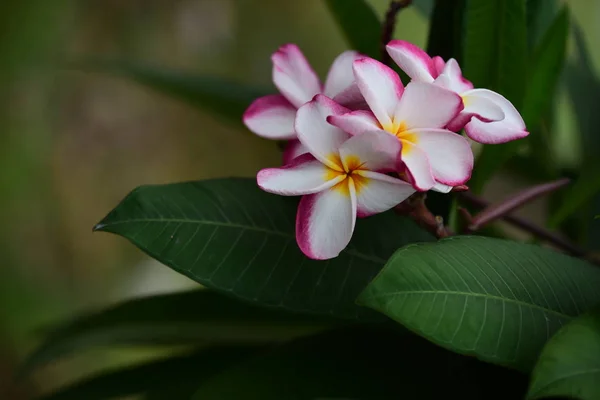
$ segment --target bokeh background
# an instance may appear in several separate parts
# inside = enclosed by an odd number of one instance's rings
[[[281,156],[275,143],[263,140],[235,125],[121,77],[81,69],[76,63],[92,59],[134,63],[229,78],[245,83],[272,88],[270,54],[283,43],[296,42],[323,78],[333,58],[347,47],[322,0],[283,1],[276,0],[2,0],[0,8],[0,399],[19,400],[103,368],[157,355],[145,351],[89,352],[42,369],[27,382],[14,382],[13,376],[21,361],[43,337],[43,327],[85,311],[94,310],[126,298],[193,287],[194,283],[152,260],[124,240],[104,233],[92,233],[92,227],[132,189],[138,185],[230,176],[253,176],[259,168],[278,164]],[[581,107],[568,96],[566,83],[578,76],[576,71],[562,77],[550,146],[555,161],[566,169],[579,167],[584,153],[591,151],[576,133],[585,128],[575,118]],[[600,65],[600,2],[593,0],[569,0],[573,19],[581,28],[594,65]],[[425,46],[431,1],[417,1],[418,5],[402,12],[394,36]],[[485,196],[495,198],[526,184],[506,173],[489,184]],[[546,218],[546,204],[542,201],[525,208],[520,213],[541,222]],[[592,94],[583,112],[598,120],[599,103]],[[373,7],[383,16],[388,0],[371,0]],[[575,43],[570,40],[570,58],[576,59]],[[558,2],[548,0],[548,11]]]

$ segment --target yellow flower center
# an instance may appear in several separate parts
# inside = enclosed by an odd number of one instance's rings
[[[402,145],[402,156],[406,155],[410,152],[412,148],[418,141],[418,137],[408,129],[406,122],[402,120],[399,121],[393,120],[391,124],[386,126],[382,126],[383,129],[397,137],[401,141]]]
[[[362,173],[367,170],[363,168],[364,164],[360,161],[359,157],[352,155],[347,156],[342,160],[338,154],[332,154],[327,158],[330,162],[331,166],[328,167],[325,176],[326,181],[342,177],[341,181],[332,188],[339,191],[345,195],[349,196],[350,191],[351,184],[357,194],[366,186],[369,179],[362,175]]]

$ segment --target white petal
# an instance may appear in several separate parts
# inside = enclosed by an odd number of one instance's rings
[[[329,123],[339,128],[352,135],[358,135],[368,131],[379,130],[381,128],[375,116],[372,112],[363,110],[358,110],[346,114],[335,116],[330,116],[326,119]]]
[[[438,75],[433,61],[427,53],[417,46],[405,41],[399,40],[392,40],[386,47],[387,51],[390,56],[403,71],[413,80],[431,83]]]
[[[358,217],[364,217],[383,212],[388,210],[399,204],[415,192],[415,189],[408,183],[399,179],[378,173],[374,172],[366,172],[360,174],[365,178],[365,182],[356,188],[357,204],[357,213]]]
[[[356,195],[353,187],[346,187],[345,181],[340,186],[344,185],[344,189],[336,187],[311,195],[303,196],[299,205],[296,223],[296,237],[298,245],[305,255],[311,258],[322,260],[336,257],[348,244],[353,233],[356,217]]]
[[[463,108],[462,100],[460,96],[455,93],[433,84],[413,81],[407,85],[403,96],[396,113],[395,122],[403,121],[407,129],[422,128],[442,128],[458,115]]]
[[[420,191],[426,191],[432,188],[436,183],[426,153],[417,146],[413,144],[409,144],[403,143],[401,158],[404,164],[408,178],[416,189]]]
[[[361,58],[360,54],[355,51],[345,51],[335,59],[329,71],[325,84],[323,94],[333,99],[334,98],[352,86],[356,86],[353,71],[353,63],[356,59]]]
[[[288,139],[295,138],[294,123],[296,112],[296,108],[291,104],[282,95],[270,95],[256,99],[248,108],[245,112],[243,118],[243,122],[251,131],[260,136],[271,139]]]
[[[502,109],[493,101],[487,97],[479,96],[479,93],[486,92],[486,89],[474,89],[464,92],[462,95],[464,108],[458,116],[448,124],[447,129],[456,132],[462,129],[465,125],[471,121],[472,117],[476,117],[485,122],[499,121],[505,118],[505,115]]]
[[[298,138],[307,149],[320,161],[332,168],[339,168],[339,166],[332,161],[331,156],[338,154],[339,147],[351,136],[349,134],[327,122],[327,117],[331,115],[341,115],[350,111],[323,95],[317,95],[313,100],[299,108],[296,118],[295,127]]]
[[[326,189],[330,188],[345,178],[345,176],[336,174],[309,154],[305,154],[294,159],[291,164],[285,166],[280,168],[272,168],[264,169],[258,172],[257,177],[258,186],[266,192],[287,196],[292,196],[316,193]]]
[[[462,185],[470,179],[473,166],[473,154],[468,141],[463,137],[447,130],[435,129],[424,129],[412,132],[412,137],[415,145],[427,155],[433,176],[435,180],[441,183],[452,186],[457,186]]]
[[[511,102],[501,95],[495,92],[485,89],[477,89],[477,96],[481,98],[485,98],[492,101],[501,108],[505,115],[504,119],[499,121],[485,122],[477,118],[472,118],[470,122],[465,126],[465,131],[468,137],[480,143],[487,144],[499,144],[526,137],[529,133],[521,116]]]
[[[473,84],[469,81],[463,77],[461,69],[458,63],[455,59],[449,59],[446,63],[441,75],[447,76],[448,80],[444,87],[461,94],[465,91],[473,89]],[[438,81],[436,79],[436,84]]]
[[[450,192],[454,188],[451,186],[447,185],[437,182],[431,189],[431,190],[445,194]]]
[[[297,108],[309,101],[317,94],[321,92],[321,84],[316,74],[298,47],[293,44],[288,44],[281,47],[271,57],[273,64],[273,81],[282,94]]]
[[[398,166],[401,148],[401,143],[395,136],[381,130],[365,133],[351,138],[340,147],[339,153],[343,164],[349,169],[353,166],[360,165],[360,170],[365,170],[381,172],[389,172],[396,171]]]
[[[293,159],[303,154],[309,153],[309,151],[300,141],[296,139],[297,140],[289,140],[284,149],[282,157],[283,159],[283,166],[291,163]]]
[[[386,126],[391,125],[394,112],[404,92],[404,88],[398,75],[392,69],[373,59],[365,57],[355,61],[353,65],[354,73],[357,84],[363,96],[382,126]]]

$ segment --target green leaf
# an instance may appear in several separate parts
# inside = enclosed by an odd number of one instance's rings
[[[540,128],[542,119],[552,105],[555,91],[563,66],[566,54],[567,41],[569,30],[569,11],[566,5],[556,17],[552,24],[545,33],[533,59],[530,77],[527,87],[522,111],[522,115],[529,131],[534,133],[527,138],[539,165],[549,169],[552,165],[551,139]]]
[[[548,29],[555,17],[559,7],[558,0],[527,0],[526,3],[527,28],[528,46],[531,49],[535,48],[538,44],[541,38]]]
[[[325,0],[325,3],[328,7],[333,17],[339,25],[342,32],[351,48],[361,53],[377,59],[380,57],[380,48],[381,24],[372,7],[364,0]]]
[[[428,54],[432,56],[440,56],[445,60],[450,58],[454,58],[460,63],[462,60],[462,38],[465,8],[465,0],[436,0],[431,20],[427,48]]]
[[[521,109],[527,77],[527,37],[525,0],[466,0],[466,11],[464,49],[464,74],[477,88],[486,88],[502,94],[514,104],[517,109]],[[474,191],[479,192],[493,173],[507,161],[518,149],[520,142],[516,141],[504,144],[485,146],[477,162],[474,173],[469,185]]]
[[[72,64],[71,67],[85,71],[106,73],[130,79],[142,85],[205,110],[240,125],[243,113],[253,100],[268,93],[263,89],[255,88],[220,77],[196,75],[182,71],[171,70],[154,66],[144,65],[121,61],[89,60],[88,61]]]
[[[118,345],[141,345],[196,344],[216,341],[223,342],[266,342],[286,340],[293,337],[317,331],[334,325],[334,321],[324,317],[306,316],[256,307],[208,290],[201,289],[192,291],[134,299],[105,310],[76,318],[53,329],[46,337],[43,343],[29,357],[23,367],[23,373],[28,373],[34,368],[63,356],[97,346]]]
[[[537,399],[551,397],[561,397],[576,398],[582,400],[597,400],[600,396],[600,313],[594,312],[577,318],[561,329],[556,335],[552,337],[543,350],[533,372],[528,395],[528,399]]]
[[[288,310],[325,314],[352,319],[370,319],[377,315],[373,311],[355,305],[355,298],[380,269],[398,247],[413,242],[434,240],[431,236],[420,229],[410,220],[399,217],[390,212],[358,221],[353,241],[337,258],[326,261],[311,261],[299,251],[295,238],[296,199],[268,194],[258,188],[254,179],[232,178],[164,185],[141,186],[130,193],[95,229],[118,234],[126,238],[149,255],[199,283],[251,302]]]
[[[109,370],[62,388],[39,399],[42,400],[96,400],[122,398],[126,396],[143,395],[147,398],[180,399],[188,399],[195,391],[199,384],[216,374],[254,354],[264,347],[252,346],[230,346],[210,348],[181,356],[151,361],[150,362],[118,369]]]
[[[483,360],[519,369],[527,372],[531,370],[540,351],[547,340],[572,318],[589,309],[600,301],[600,269],[580,260],[540,247],[498,239],[462,236],[443,240],[437,243],[408,246],[396,252],[382,271],[359,297],[359,303],[376,309],[437,344],[462,354],[473,355]]]
[[[595,105],[600,102],[600,80],[597,75],[589,49],[585,42],[585,36],[579,24],[573,24],[573,28],[578,62],[567,64],[566,73],[569,95],[576,117],[577,124],[581,135],[583,158],[581,173],[574,184],[565,191],[560,207],[552,215],[549,222],[550,227],[556,228],[571,216],[585,209],[600,191],[600,175],[598,171],[600,167],[600,162],[597,156],[597,150],[600,145],[600,136],[597,128],[600,123],[600,116]]]
[[[526,389],[526,380],[514,372],[489,365],[484,365],[476,360],[453,354],[407,332],[364,326],[336,330],[296,340],[241,363],[215,376],[201,385],[193,399],[255,400],[308,399],[438,399],[444,398],[477,399],[501,399],[520,398]],[[501,380],[504,385],[496,385]]]

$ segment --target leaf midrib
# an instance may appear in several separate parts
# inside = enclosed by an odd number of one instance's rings
[[[283,232],[268,229],[255,226],[249,226],[227,222],[220,222],[189,219],[165,218],[146,218],[142,219],[132,219],[98,224],[95,229],[101,231],[110,226],[132,223],[147,223],[152,222],[190,224],[195,224],[215,226],[226,227],[247,230],[284,237],[288,239],[293,239],[294,235]],[[383,265],[387,260],[375,256],[371,256],[352,250],[346,249],[342,252],[352,256]]]
[[[376,299],[376,298],[402,294],[420,294],[425,295],[432,294],[441,295],[439,294],[453,295],[457,295],[469,297],[480,297],[492,299],[525,306],[555,315],[561,318],[570,319],[574,317],[558,311],[546,308],[538,305],[525,302],[520,300],[507,298],[494,295],[470,292],[451,291],[441,290],[437,291],[433,290],[425,290],[423,291],[402,291],[383,293],[366,297],[369,298]]]

